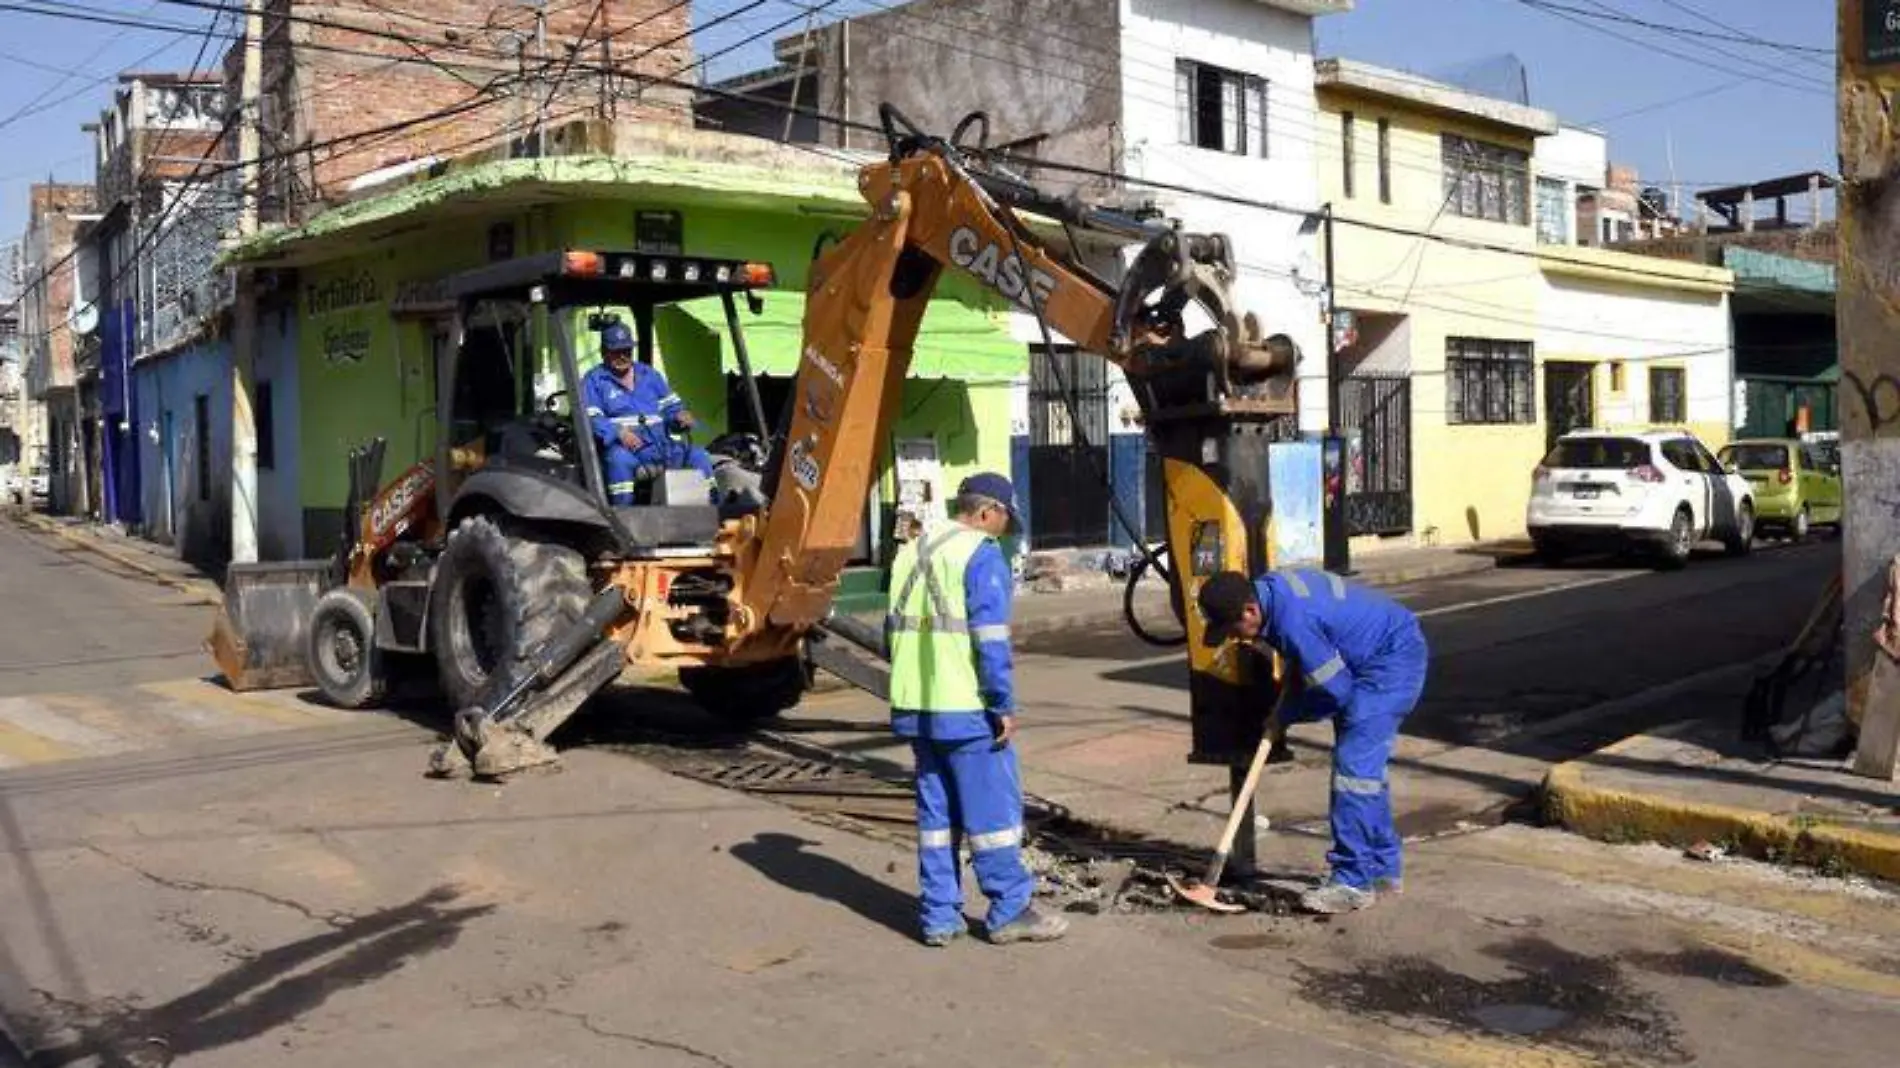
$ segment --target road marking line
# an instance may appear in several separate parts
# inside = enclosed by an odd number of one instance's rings
[[[0,767],[45,763],[67,759],[80,755],[78,751],[35,733],[0,721]]]
[[[306,727],[332,719],[314,710],[307,712],[266,699],[244,697],[227,690],[217,684],[195,678],[145,684],[136,688],[141,691],[160,696],[185,704],[206,706],[241,717],[264,720],[288,726]]]
[[[1426,618],[1525,600],[1630,580],[1642,576],[1645,572],[1626,572],[1558,585],[1522,591],[1420,611],[1414,614],[1420,618]]]
[[[33,699],[49,709],[85,727],[97,730],[122,740],[172,737],[179,732],[178,726],[161,715],[156,715],[151,702],[142,701],[135,695],[120,692],[111,694],[53,693],[34,695]]]
[[[11,697],[0,699],[0,718],[13,726],[68,747],[84,750],[107,751],[123,747],[125,741],[114,734],[92,727],[58,712],[38,697]]]

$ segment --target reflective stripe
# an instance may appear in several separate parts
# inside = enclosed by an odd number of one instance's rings
[[[1336,600],[1345,600],[1346,590],[1343,579],[1338,575],[1328,572],[1323,572],[1328,580],[1333,596]]]
[[[597,407],[590,406],[586,410],[586,414],[590,417],[600,417],[604,416],[604,411]]]
[[[967,634],[969,630],[965,621],[960,619],[952,619],[917,617],[892,614],[886,616],[886,627],[892,633],[918,633],[927,632],[941,634]]]
[[[681,399],[677,393],[671,393],[660,399],[659,404],[663,407],[668,405],[681,403]]]
[[[616,427],[632,427],[641,428],[662,423],[664,421],[659,417],[636,415],[615,417],[611,420]]]
[[[931,565],[932,554],[952,538],[963,532],[963,528],[952,526],[934,539],[920,539],[917,548],[917,560],[894,604],[901,606],[907,605],[920,577],[925,581],[927,595],[931,602],[933,617],[933,630],[943,633],[964,633],[963,621],[949,619],[940,583]],[[907,620],[920,617],[899,617]],[[900,632],[914,628],[899,628]]]
[[[1005,624],[996,625],[982,625],[972,628],[971,632],[975,640],[979,642],[1009,641],[1011,637],[1010,625]]]
[[[1310,598],[1311,591],[1300,576],[1294,572],[1284,572],[1283,576],[1285,580],[1292,589],[1296,596],[1302,599]]]
[[[1335,773],[1332,782],[1333,792],[1365,796],[1378,796],[1384,792],[1385,784],[1382,780],[1353,777]]]
[[[968,839],[972,852],[982,852],[1018,846],[1021,844],[1023,833],[1021,825],[1003,830],[970,835]]]
[[[1336,655],[1316,669],[1307,673],[1306,678],[1311,685],[1321,686],[1342,672],[1346,668],[1340,655]]]
[[[616,482],[607,484],[607,490],[610,494],[615,493],[630,493],[635,491],[638,485],[637,481],[630,481],[626,482]]]
[[[951,848],[954,844],[953,831],[949,829],[934,829],[930,830],[918,830],[918,844],[920,848],[935,849],[944,849]]]

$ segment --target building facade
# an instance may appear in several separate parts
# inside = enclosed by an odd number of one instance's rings
[[[26,395],[39,406],[45,417],[44,437],[50,508],[65,513],[82,511],[88,495],[75,360],[80,338],[96,320],[97,312],[86,295],[87,272],[77,245],[81,227],[94,220],[95,190],[91,185],[36,184],[29,190],[29,218],[22,248],[19,308]]]
[[[1326,136],[1320,159],[1321,180],[1333,211],[1341,417],[1349,439],[1345,492],[1348,528],[1362,550],[1385,544],[1458,544],[1521,535],[1533,470],[1559,434],[1581,427],[1691,426],[1715,447],[1727,439],[1731,347],[1728,335],[1729,272],[1582,246],[1597,233],[1590,206],[1609,176],[1601,135],[1561,125],[1553,113],[1344,59],[1321,62],[1317,82]]]

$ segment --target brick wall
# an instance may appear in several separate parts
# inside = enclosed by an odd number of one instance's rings
[[[1681,261],[1721,265],[1723,247],[1733,246],[1812,262],[1834,264],[1838,257],[1837,230],[1831,222],[1816,228],[1773,230],[1758,230],[1752,233],[1713,233],[1704,235],[1686,234],[1664,239],[1623,243],[1615,247],[1623,251]]]
[[[532,10],[485,0],[337,0],[321,4],[292,0],[268,0],[264,44],[262,122],[264,129],[263,211],[267,220],[301,219],[342,196],[351,180],[365,173],[431,155],[452,156],[497,139],[527,136],[534,114],[545,103],[550,124],[600,111],[605,90],[618,119],[691,126],[690,92],[643,85],[634,76],[694,78],[688,33],[691,5],[661,0],[548,0],[545,53],[537,44]],[[469,110],[395,131],[351,137],[475,103]],[[241,83],[241,51],[227,56],[226,73],[233,100]],[[581,47],[573,66],[555,83],[575,42]],[[524,38],[527,81],[515,48]],[[602,76],[607,65],[619,73],[611,80]],[[406,36],[408,43],[376,34]]]

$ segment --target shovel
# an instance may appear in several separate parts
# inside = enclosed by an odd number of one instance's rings
[[[1278,717],[1288,689],[1283,687],[1269,716],[1269,724],[1258,746],[1240,792],[1234,798],[1231,812],[1215,852],[1199,884],[1191,884],[1171,872],[1166,879],[1176,895],[1183,900],[1214,912],[1229,914],[1245,911],[1245,906],[1218,899],[1218,887],[1241,824],[1245,820],[1269,755],[1284,739],[1286,727]]]

